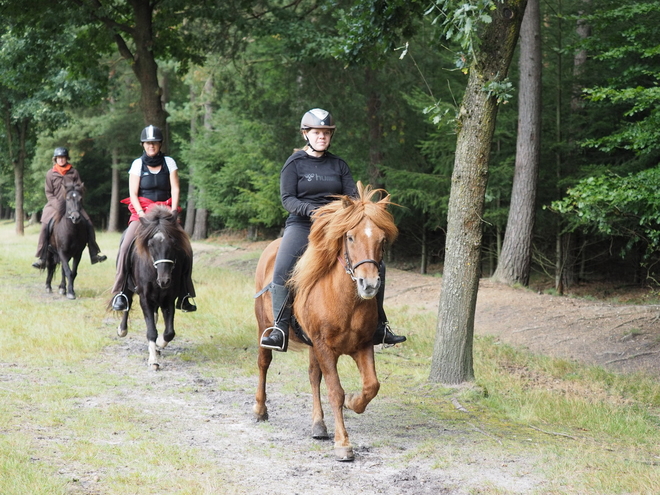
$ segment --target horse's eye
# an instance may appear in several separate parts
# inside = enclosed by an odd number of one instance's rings
[[[347,238],[348,242],[354,242],[354,238],[353,235],[351,235],[347,234]]]

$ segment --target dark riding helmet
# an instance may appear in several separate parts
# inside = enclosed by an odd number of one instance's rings
[[[149,125],[142,130],[141,135],[141,143],[148,142],[163,142],[163,135],[161,129],[153,125]]]
[[[66,157],[67,159],[69,158],[69,154],[67,148],[62,147],[58,147],[54,150],[53,157],[54,158],[56,158],[62,156]]]
[[[328,111],[319,108],[315,108],[306,112],[303,116],[301,122],[301,131],[308,130],[312,128],[336,129],[333,117]]]

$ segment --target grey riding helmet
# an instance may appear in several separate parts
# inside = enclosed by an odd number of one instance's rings
[[[153,125],[149,125],[142,130],[141,135],[141,143],[148,142],[163,142],[163,135],[161,129]]]
[[[333,117],[328,111],[319,108],[315,108],[306,112],[303,116],[301,122],[301,131],[308,130],[312,128],[336,129]]]
[[[56,158],[62,156],[66,157],[67,159],[69,158],[69,154],[67,148],[63,147],[58,147],[54,149],[53,158]]]

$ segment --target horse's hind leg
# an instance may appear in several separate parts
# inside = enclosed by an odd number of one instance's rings
[[[328,439],[329,437],[326,425],[324,421],[324,414],[322,408],[320,389],[320,385],[322,377],[321,369],[312,349],[310,347],[309,354],[309,365],[308,372],[311,388],[313,401],[312,414],[312,437],[315,439]]]
[[[346,394],[344,402],[345,407],[354,411],[359,414],[363,413],[370,401],[377,395],[380,385],[376,373],[373,346],[369,345],[368,347],[359,351],[352,356],[356,363],[360,373],[362,382],[362,391],[359,393],[354,393]]]
[[[258,364],[259,373],[257,389],[255,397],[256,401],[253,410],[257,421],[264,421],[268,420],[268,413],[266,403],[267,394],[266,393],[266,382],[268,369],[272,361],[273,350],[259,347],[257,364]],[[260,338],[261,333],[257,336]]]
[[[52,263],[49,258],[47,262],[47,275],[45,285],[45,289],[48,293],[52,293],[52,285],[51,285],[54,274],[56,267],[56,265]]]

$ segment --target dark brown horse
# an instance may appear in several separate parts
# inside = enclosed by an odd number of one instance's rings
[[[375,194],[386,193],[358,183],[359,198],[355,199],[345,196],[315,211],[307,249],[296,265],[290,282],[295,295],[293,307],[294,316],[313,345],[309,349],[309,378],[313,396],[312,419],[312,437],[317,438],[328,438],[320,396],[320,382],[324,377],[335,421],[335,455],[339,461],[353,461],[354,455],[344,423],[343,412],[344,407],[361,414],[378,392],[379,384],[376,374],[372,341],[378,320],[376,295],[380,286],[378,266],[382,258],[384,245],[397,237],[397,229],[387,208],[390,203],[388,195],[378,201],[371,200]],[[260,347],[258,356],[259,378],[254,411],[258,421],[269,419],[266,404],[266,377],[272,358],[272,350]],[[346,394],[341,384],[337,369],[337,363],[340,355],[348,355],[353,358],[361,375],[362,389],[359,393]],[[280,240],[276,240],[265,249],[260,258],[256,273],[256,287],[260,291],[272,281],[273,266]],[[272,323],[270,294],[266,292],[256,299],[255,309],[258,325],[258,339]],[[290,341],[301,342],[301,338],[290,328]]]
[[[62,278],[59,287],[59,294],[66,294],[67,299],[76,299],[74,283],[82,254],[88,240],[87,228],[84,223],[85,221],[81,214],[83,198],[83,185],[78,186],[68,181],[63,189],[63,195],[53,218],[52,229],[49,238],[48,253],[46,259],[47,276],[45,285],[48,292],[52,292],[51,283],[58,263],[61,264]]]
[[[177,214],[168,207],[154,205],[144,217],[140,218],[140,225],[137,231],[134,246],[130,249],[128,265],[131,282],[126,285],[136,290],[124,289],[130,307],[134,293],[138,294],[147,329],[147,336],[149,355],[148,363],[154,370],[158,370],[160,366],[158,359],[160,352],[175,336],[174,325],[175,302],[181,291],[182,275],[192,262],[192,249],[188,236],[177,220]],[[126,336],[128,331],[127,323],[129,311],[125,311],[117,331],[120,337]],[[165,327],[163,335],[159,336],[156,326],[159,308],[161,310]]]

